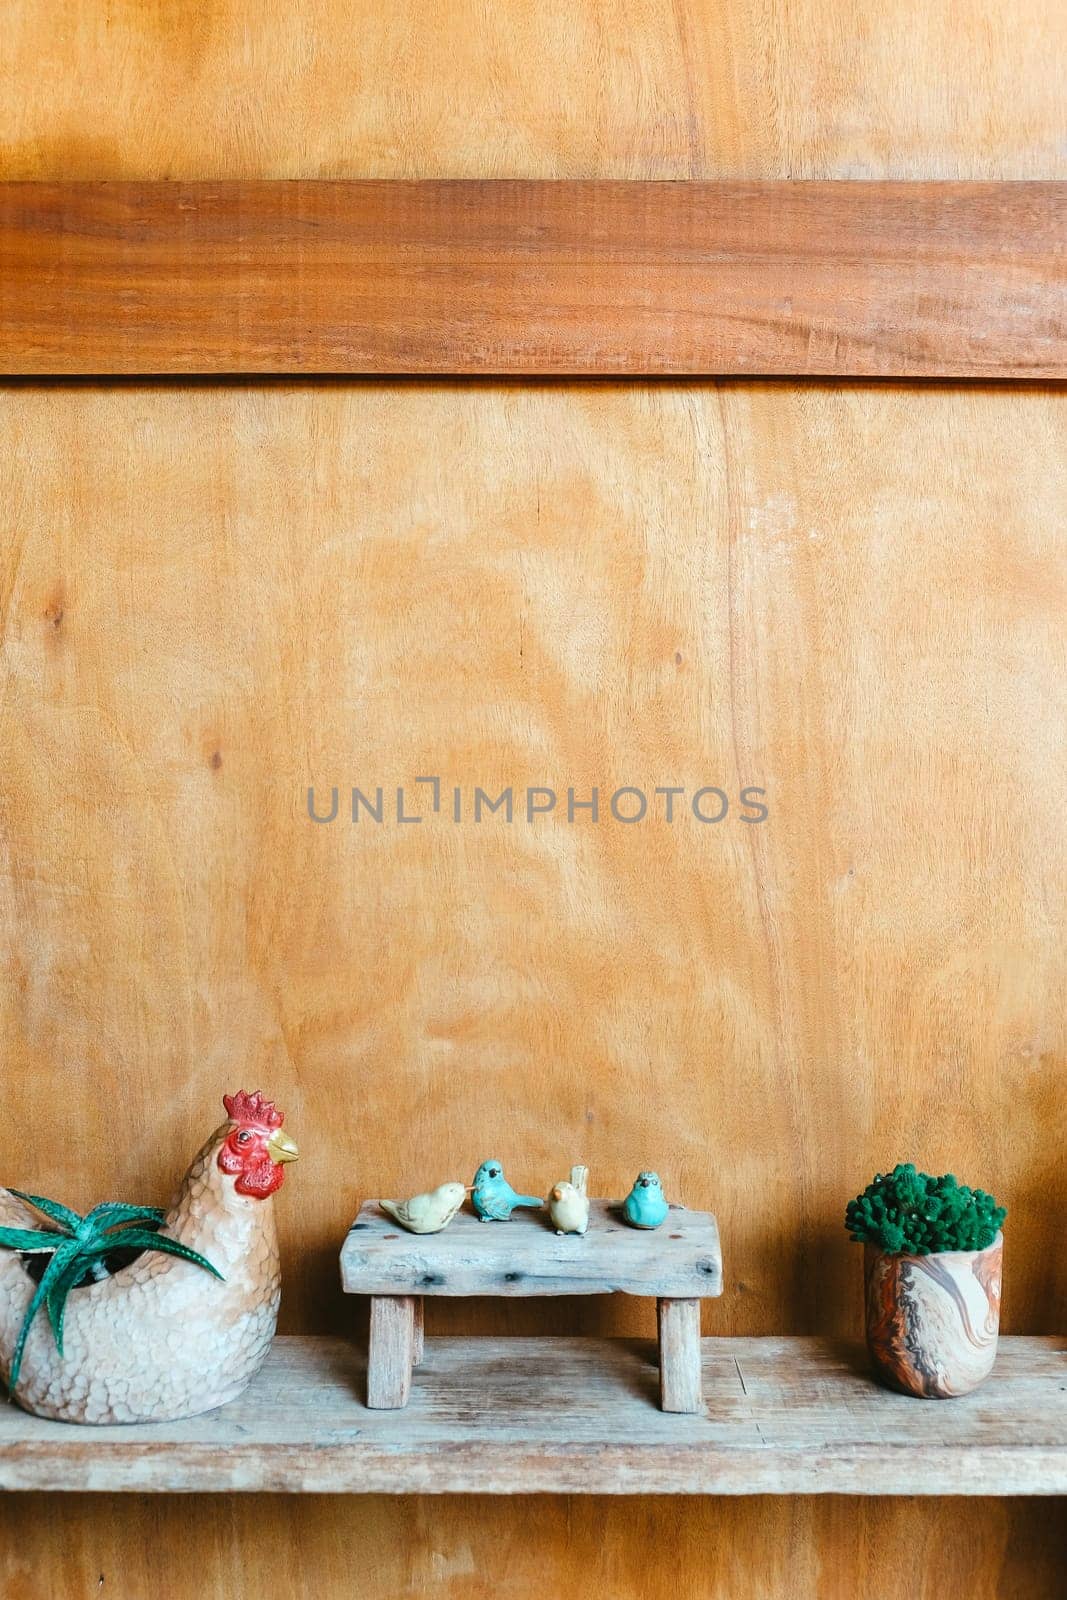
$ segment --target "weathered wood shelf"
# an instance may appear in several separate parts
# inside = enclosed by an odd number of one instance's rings
[[[405,1411],[374,1412],[364,1406],[365,1355],[357,1346],[335,1339],[281,1338],[249,1393],[228,1407],[187,1422],[98,1429],[40,1421],[11,1406],[0,1407],[0,1490],[183,1492],[433,1493],[1033,1495],[1067,1493],[1067,1341],[1051,1338],[1004,1338],[992,1378],[973,1396],[929,1403],[887,1393],[871,1383],[860,1346],[820,1339],[716,1338],[703,1340],[704,1405],[700,1415],[666,1415],[657,1406],[656,1346],[648,1342],[577,1339],[429,1339],[419,1382]]]
[[[365,1201],[345,1238],[340,1255],[342,1287],[346,1293],[368,1295],[547,1297],[617,1293],[675,1299],[715,1297],[722,1293],[722,1255],[716,1218],[710,1213],[671,1205],[668,1221],[658,1230],[635,1230],[623,1222],[620,1203],[592,1198],[587,1235],[557,1237],[544,1211],[516,1210],[508,1223],[482,1223],[472,1212],[461,1211],[443,1232],[426,1236],[408,1233],[380,1209],[379,1201]]]

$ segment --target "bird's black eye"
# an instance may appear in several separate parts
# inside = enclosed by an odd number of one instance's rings
[[[239,1132],[237,1136],[237,1144],[245,1145],[251,1140],[252,1136],[251,1132],[247,1129]]]
[[[499,1175],[499,1169],[495,1168],[490,1168],[489,1176],[494,1178]]]

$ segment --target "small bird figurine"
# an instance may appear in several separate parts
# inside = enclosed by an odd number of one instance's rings
[[[570,1180],[557,1183],[551,1191],[547,1201],[551,1223],[558,1235],[569,1234],[585,1235],[588,1226],[590,1207],[587,1191],[588,1169],[581,1164],[571,1168]]]
[[[541,1208],[543,1203],[539,1198],[517,1194],[504,1177],[502,1162],[496,1160],[487,1160],[481,1164],[475,1176],[472,1191],[472,1204],[481,1221],[486,1222],[496,1220],[507,1221],[516,1207]]]
[[[654,1229],[660,1226],[668,1216],[669,1207],[663,1193],[659,1177],[654,1171],[642,1171],[638,1176],[623,1206],[624,1218],[633,1227],[644,1229]]]
[[[432,1191],[417,1195],[405,1201],[379,1200],[380,1207],[403,1227],[414,1234],[431,1234],[440,1232],[452,1221],[462,1205],[468,1189],[458,1182],[446,1182]]]

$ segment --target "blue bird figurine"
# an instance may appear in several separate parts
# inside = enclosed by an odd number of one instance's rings
[[[623,1211],[626,1221],[633,1227],[643,1229],[654,1229],[660,1226],[668,1216],[669,1206],[664,1196],[659,1177],[655,1172],[643,1171],[638,1176],[623,1206]]]
[[[494,1220],[507,1221],[516,1207],[542,1208],[542,1199],[516,1193],[505,1178],[502,1163],[498,1160],[488,1160],[482,1163],[475,1175],[471,1197],[474,1209],[481,1221],[488,1222]]]

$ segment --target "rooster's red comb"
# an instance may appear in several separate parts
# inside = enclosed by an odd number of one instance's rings
[[[242,1090],[234,1094],[223,1096],[223,1104],[230,1118],[240,1124],[248,1124],[277,1128],[281,1126],[284,1119],[273,1103],[265,1099],[259,1090],[249,1093]]]

